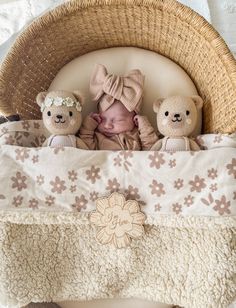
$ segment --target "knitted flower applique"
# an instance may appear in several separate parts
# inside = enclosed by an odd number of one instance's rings
[[[97,226],[99,229],[96,237],[99,243],[104,244],[112,243],[116,248],[123,248],[129,246],[131,242],[131,238],[135,239],[141,237],[144,233],[144,229],[143,225],[146,218],[145,214],[141,212],[138,202],[134,200],[128,200],[126,201],[124,196],[120,193],[114,192],[108,197],[100,198],[96,200],[96,211],[92,212],[90,216],[90,221]]]

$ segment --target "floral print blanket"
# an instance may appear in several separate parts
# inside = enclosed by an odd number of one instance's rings
[[[98,198],[107,196],[116,191],[125,195],[126,199],[133,199],[139,202],[142,212],[153,216],[163,214],[167,214],[187,216],[195,215],[206,216],[232,216],[236,214],[236,140],[234,136],[212,135],[201,135],[197,139],[203,150],[198,152],[177,152],[173,153],[149,151],[89,151],[72,148],[60,148],[40,147],[48,134],[41,121],[21,121],[0,125],[0,159],[1,163],[0,176],[0,209],[12,211],[19,210],[36,211],[70,211],[87,212],[95,210],[95,202]]]

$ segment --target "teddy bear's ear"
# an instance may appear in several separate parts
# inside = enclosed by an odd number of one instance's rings
[[[201,109],[203,106],[203,101],[201,97],[197,95],[193,95],[195,96],[191,96],[191,98],[194,102],[197,108],[197,109]]]
[[[158,111],[160,107],[160,106],[164,100],[164,98],[159,98],[161,99],[157,99],[153,104],[153,109],[155,113],[158,113]]]
[[[41,107],[42,103],[44,102],[45,98],[48,93],[46,90],[45,92],[41,92],[37,95],[36,100],[37,104]]]
[[[76,90],[72,91],[72,93],[74,96],[80,103],[82,106],[84,103],[84,98],[80,91]]]

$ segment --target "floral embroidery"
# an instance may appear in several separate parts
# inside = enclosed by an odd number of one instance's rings
[[[25,182],[27,178],[27,177],[23,175],[19,172],[17,172],[16,175],[16,177],[11,177],[12,183],[13,181],[12,188],[16,188],[18,191],[22,191],[22,190],[27,188],[27,184]]]
[[[21,124],[23,129],[27,130],[28,131],[30,127],[30,125],[28,121],[22,121]]]
[[[212,184],[210,186],[210,190],[213,192],[218,190],[217,183]]]
[[[217,135],[217,137],[216,135],[213,141],[213,143],[219,143],[223,140],[221,135]]]
[[[41,128],[40,127],[40,124],[37,122],[32,123],[34,124],[34,128],[37,129]]]
[[[160,211],[162,207],[161,206],[159,203],[155,205],[155,211]]]
[[[128,246],[131,242],[131,238],[140,238],[144,233],[144,229],[143,225],[146,217],[140,210],[138,203],[134,200],[130,200],[126,201],[124,195],[117,193],[113,193],[107,198],[101,198],[97,200],[96,205],[96,211],[91,213],[90,217],[90,221],[94,224],[99,227],[99,230],[96,237],[99,243],[104,244],[112,243],[116,248],[123,248]]]
[[[86,170],[87,177],[86,179],[91,181],[93,185],[96,181],[96,180],[101,178],[100,174],[99,176],[100,168],[94,168],[96,167],[92,165],[91,168],[92,169]]]
[[[192,205],[194,201],[194,197],[190,195],[188,195],[188,196],[184,198],[184,204],[188,207]]]
[[[118,156],[114,158],[114,166],[121,166],[121,164],[122,160],[120,156],[118,154]]]
[[[38,155],[34,155],[32,158],[32,161],[35,165],[35,163],[39,162],[39,156]]]
[[[55,197],[51,196],[47,196],[46,199],[45,203],[49,206],[50,206],[54,205],[55,201]]]
[[[121,152],[119,153],[121,157],[122,155],[126,161],[128,158],[132,158],[133,156],[133,155],[132,151],[128,150],[123,150],[125,151],[119,151]]]
[[[195,191],[197,192],[201,192],[203,188],[207,187],[206,186],[205,181],[205,179],[201,178],[197,175],[197,177],[196,175],[193,181],[189,181],[189,184],[192,186],[190,190],[191,190],[191,192]]]
[[[170,160],[169,163],[170,168],[174,168],[176,165],[176,159],[172,159],[174,160]]]
[[[94,192],[90,193],[90,200],[94,202],[95,201],[98,199],[98,192],[92,191]]]
[[[163,189],[164,185],[161,183],[159,183],[155,180],[153,180],[151,185],[148,186],[151,188],[151,193],[157,195],[159,198],[163,193],[163,195],[165,194],[165,190]]]
[[[13,145],[17,142],[16,141],[13,137],[12,135],[8,135],[10,136],[5,136],[5,144],[12,145]]]
[[[162,153],[154,152],[153,156],[151,153],[148,157],[151,161],[150,166],[152,168],[154,168],[159,169],[165,162],[165,160],[163,158],[164,154]]]
[[[233,175],[234,179],[236,179],[236,158],[233,158],[232,161],[232,163],[227,165],[228,173],[229,175]]]
[[[78,173],[74,170],[70,171],[68,171],[68,176],[69,180],[71,180],[73,182],[77,180],[78,178],[77,179]]]
[[[42,175],[40,175],[36,177],[36,180],[37,184],[41,186],[43,183],[44,185],[44,176]]]
[[[115,177],[114,179],[113,177],[113,180],[109,179],[107,185],[106,190],[109,190],[111,193],[119,190],[120,186],[120,185]]]
[[[88,201],[83,194],[80,197],[76,196],[75,198],[75,202],[76,203],[72,204],[72,207],[76,208],[79,212],[83,209],[86,209],[87,206],[85,205],[89,202]]]
[[[118,156],[113,159],[114,162],[114,166],[119,166],[119,167],[123,165],[124,169],[129,172],[129,167],[133,166],[132,165],[128,159],[133,157],[133,155],[132,151],[126,150],[128,151],[120,151],[118,155]]]
[[[212,168],[208,170],[208,177],[214,180],[216,177],[217,179],[218,173],[217,175],[217,170],[213,168]]]
[[[15,197],[13,197],[13,200],[12,205],[16,207],[19,207],[21,205],[23,201],[23,197],[19,195]]]
[[[65,151],[65,149],[62,145],[61,147],[57,147],[53,148],[53,151],[55,155],[59,154],[60,152],[61,150],[61,152]]]
[[[178,203],[176,203],[172,205],[172,209],[174,213],[175,212],[176,214],[180,214],[178,213],[182,212],[182,206]]]
[[[65,181],[61,180],[60,179],[58,176],[56,176],[55,181],[50,181],[50,184],[52,187],[51,191],[55,193],[60,194],[62,193],[62,191],[66,190]]]
[[[183,184],[184,180],[179,178],[179,179],[174,182],[174,189],[175,187],[178,191],[179,190],[183,187]]]
[[[225,213],[230,214],[231,212],[229,208],[230,206],[230,201],[226,201],[226,198],[224,194],[221,198],[221,200],[215,200],[215,204],[216,204],[213,208],[216,212],[217,210],[220,215],[224,215]]]
[[[29,201],[29,208],[36,209],[38,209],[38,204],[39,202],[34,198],[30,200]]]
[[[127,190],[125,190],[126,198],[129,199],[136,200],[140,199],[140,195],[138,193],[138,188],[134,187],[131,185],[129,185]]]
[[[76,191],[76,185],[71,185],[70,188],[70,192],[72,193]]]
[[[16,156],[16,160],[19,160],[23,162],[29,157],[29,149],[21,148],[23,149],[16,149],[15,151],[17,155]]]
[[[1,129],[2,134],[6,134],[8,132],[8,128],[4,127]]]

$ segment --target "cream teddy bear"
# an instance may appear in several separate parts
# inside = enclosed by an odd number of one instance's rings
[[[198,109],[201,109],[203,105],[203,100],[198,96],[184,97],[186,96],[173,96],[165,99],[160,99],[156,101],[153,105],[153,109],[156,114],[157,112],[157,126],[159,131],[164,137],[156,142],[152,147],[151,150],[169,151],[186,151],[190,150],[197,151],[201,149],[194,140],[188,138],[194,130],[197,124],[198,113]]]
[[[82,116],[81,114],[83,101],[79,92],[77,91],[70,92],[61,90],[59,91],[55,91],[41,92],[37,95],[36,100],[41,109],[44,124],[47,129],[52,135],[44,142],[43,146],[60,147],[62,146],[67,147],[74,147],[84,149],[88,149],[84,142],[79,138],[75,136],[79,129],[81,125],[82,121]]]

